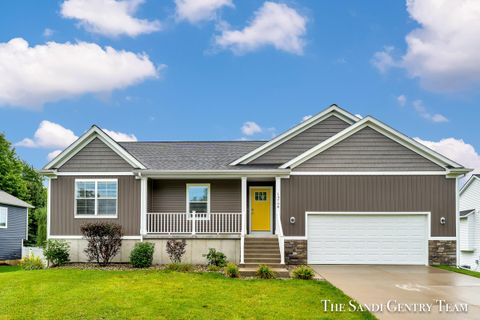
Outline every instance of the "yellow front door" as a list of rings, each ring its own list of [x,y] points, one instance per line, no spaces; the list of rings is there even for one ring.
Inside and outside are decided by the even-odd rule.
[[[267,232],[271,231],[271,205],[272,191],[270,188],[260,187],[250,187],[251,211],[251,231],[262,231]]]

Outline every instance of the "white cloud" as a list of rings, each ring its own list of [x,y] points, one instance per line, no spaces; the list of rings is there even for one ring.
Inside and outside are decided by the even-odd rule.
[[[90,32],[115,37],[123,34],[134,37],[140,34],[151,33],[160,30],[160,22],[156,20],[152,21],[137,18],[133,17],[139,6],[145,1],[141,0],[125,0],[121,1],[113,0],[65,0],[61,6],[61,13],[63,17],[80,20],[80,25]]]
[[[386,46],[383,51],[379,51],[374,53],[371,63],[378,69],[380,73],[385,73],[391,68],[395,66],[398,64],[395,60],[392,54],[393,54],[394,48],[393,46]]]
[[[132,141],[137,141],[137,139],[135,135],[133,134],[128,134],[116,131],[114,131],[106,129],[103,128],[102,130],[106,133],[112,138],[117,141],[123,142]]]
[[[432,122],[437,123],[448,122],[449,120],[444,115],[436,113],[437,114],[433,114],[429,112],[423,103],[422,100],[416,100],[412,102],[412,105],[415,111],[423,118]]]
[[[49,28],[45,28],[43,32],[43,36],[47,38],[51,37],[54,33],[54,30],[53,30]]]
[[[431,141],[423,140],[419,138],[414,139],[437,152],[454,161],[468,168],[473,169],[478,173],[480,173],[480,156],[473,146],[467,143],[460,139],[450,138],[441,139],[440,141]]]
[[[254,135],[254,134],[263,132],[263,129],[256,123],[252,121],[246,121],[241,128],[242,133],[249,136]]]
[[[217,11],[223,7],[234,7],[232,0],[175,0],[176,8],[176,14],[178,20],[185,20],[191,23],[197,23],[202,21],[216,19]]]
[[[55,150],[47,154],[47,160],[50,161],[52,160],[59,155],[62,151],[63,150]]]
[[[18,146],[33,148],[64,148],[71,144],[78,138],[73,131],[62,126],[58,124],[45,120],[40,123],[38,128],[35,132],[33,138],[26,138],[15,144]]]
[[[421,26],[410,32],[406,37],[407,51],[399,60],[392,58],[390,50],[375,53],[374,60],[379,61],[376,65],[379,70],[384,71],[393,66],[404,68],[412,78],[418,78],[423,86],[428,89],[441,92],[450,91],[459,91],[468,89],[480,85],[480,23],[480,0],[458,0],[454,1],[442,0],[407,0],[407,10],[411,18]]]
[[[80,42],[75,44],[50,42],[32,47],[23,38],[15,38],[6,43],[0,43],[0,104],[29,107],[39,107],[45,103],[89,93],[106,93],[127,87],[149,78],[158,77],[158,71],[146,55],[122,50],[116,50],[110,47],[103,48],[93,43]]]
[[[407,101],[407,97],[406,96],[402,94],[403,95],[399,95],[396,99],[398,104],[403,107],[404,106],[405,106]]]
[[[242,54],[253,51],[266,46],[272,46],[279,50],[299,55],[303,54],[305,43],[304,37],[306,30],[307,18],[301,15],[295,10],[285,4],[281,4],[272,2],[265,2],[262,7],[254,13],[254,17],[250,22],[248,26],[241,30],[231,30],[224,26],[222,33],[215,38],[215,42],[220,48],[229,49],[238,54]]]
[[[302,118],[302,122],[303,122],[311,118],[313,116],[311,115],[307,115]]]

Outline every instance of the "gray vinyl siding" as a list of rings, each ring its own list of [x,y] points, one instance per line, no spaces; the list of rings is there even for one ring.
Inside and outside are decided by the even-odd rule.
[[[378,132],[371,128],[367,127],[356,133],[296,167],[293,171],[402,171],[444,171],[444,169],[436,164]]]
[[[140,235],[140,205],[141,201],[140,188],[140,180],[132,176],[60,176],[51,180],[51,235],[66,235],[70,236],[77,235],[81,235],[80,230],[80,226],[85,223],[103,221],[113,222],[122,225],[125,236]],[[107,219],[103,218],[99,219],[79,219],[74,217],[75,203],[75,179],[118,179],[118,218],[114,219]]]
[[[98,138],[95,138],[81,150],[59,168],[58,171],[71,172],[113,172],[132,171],[132,166]]]
[[[0,204],[0,207],[8,207],[8,215],[7,228],[0,228],[0,260],[13,260],[21,258],[22,246],[22,240],[26,238],[27,226],[27,208],[23,208]]]
[[[431,212],[431,236],[448,237],[454,237],[456,233],[456,180],[434,175],[435,176],[292,176],[288,179],[282,179],[281,192],[281,212],[283,229],[286,236],[305,236],[305,211],[332,212]],[[446,224],[442,226],[439,222],[441,217],[446,217]],[[295,217],[296,221],[293,225],[289,222],[290,217]]]
[[[212,213],[241,213],[241,179],[234,180],[149,180],[148,205],[148,212],[171,213],[186,212],[186,185],[189,183],[210,183],[210,194],[211,198],[210,207]]]
[[[292,159],[315,146],[350,126],[348,123],[335,116],[330,116],[330,117],[300,133],[282,144],[249,163],[252,164],[282,164]]]

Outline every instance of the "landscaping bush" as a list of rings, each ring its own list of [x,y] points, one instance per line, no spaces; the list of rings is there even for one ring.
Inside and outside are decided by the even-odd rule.
[[[227,260],[226,255],[221,252],[213,248],[210,248],[208,254],[206,254],[207,262],[208,260],[208,265],[211,265],[219,267],[225,267],[228,261]]]
[[[179,263],[173,263],[166,265],[166,270],[172,271],[183,272],[191,272],[193,271],[193,267],[191,264]]]
[[[238,278],[240,274],[239,271],[239,269],[237,265],[233,263],[228,263],[224,269],[225,276],[226,276],[230,278]]]
[[[36,244],[38,247],[42,247],[45,245],[47,236],[47,215],[46,208],[39,208],[35,210],[34,215],[37,222]]]
[[[66,241],[62,240],[48,240],[45,245],[44,250],[44,255],[50,265],[55,266],[59,266],[65,264],[70,261],[69,256],[70,246]]]
[[[266,265],[260,265],[257,270],[256,273],[257,277],[263,279],[271,279],[275,278],[275,273]]]
[[[221,270],[222,268],[218,266],[209,264],[207,267],[207,270],[210,272],[217,272]]]
[[[119,251],[121,246],[121,239],[123,235],[122,228],[120,225],[114,223],[104,222],[96,222],[94,223],[87,223],[81,226],[81,232],[88,242],[88,246],[84,251],[90,261],[96,261],[101,266],[107,266]]]
[[[298,279],[309,280],[313,278],[315,274],[314,270],[311,267],[305,266],[302,265],[295,268],[292,272],[292,274],[293,278]]]
[[[147,268],[152,265],[154,250],[155,245],[153,243],[145,242],[139,242],[141,243],[136,243],[130,255],[130,262],[134,268]]]
[[[43,263],[40,257],[35,256],[31,253],[30,255],[24,258],[20,261],[20,267],[24,270],[36,270],[43,269],[44,267]]]
[[[174,240],[172,239],[167,241],[166,246],[166,250],[172,263],[181,263],[181,260],[186,251],[185,249],[186,245],[186,241],[184,239],[182,240]]]

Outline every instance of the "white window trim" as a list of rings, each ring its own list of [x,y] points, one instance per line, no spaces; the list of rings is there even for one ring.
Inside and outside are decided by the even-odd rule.
[[[75,179],[74,202],[74,217],[77,219],[89,219],[93,218],[98,219],[114,219],[118,218],[118,179]],[[115,215],[98,215],[98,199],[97,194],[98,182],[116,182],[116,195],[117,193],[116,202],[116,210]],[[77,215],[77,182],[95,182],[95,198],[93,198],[95,201],[95,215]],[[109,199],[107,198],[100,198],[103,199]]]
[[[0,207],[0,209],[5,209],[6,218],[5,221],[5,223],[6,221],[5,226],[0,226],[0,229],[4,229],[8,228],[8,207]],[[1,211],[0,213],[1,215]]]
[[[208,191],[207,197],[207,212],[205,217],[196,217],[196,220],[209,220],[211,211],[210,212],[211,196],[211,187],[210,183],[187,183],[186,186],[186,211],[188,220],[192,219],[190,212],[189,190],[189,187],[207,187]],[[202,214],[204,213],[199,213]]]

